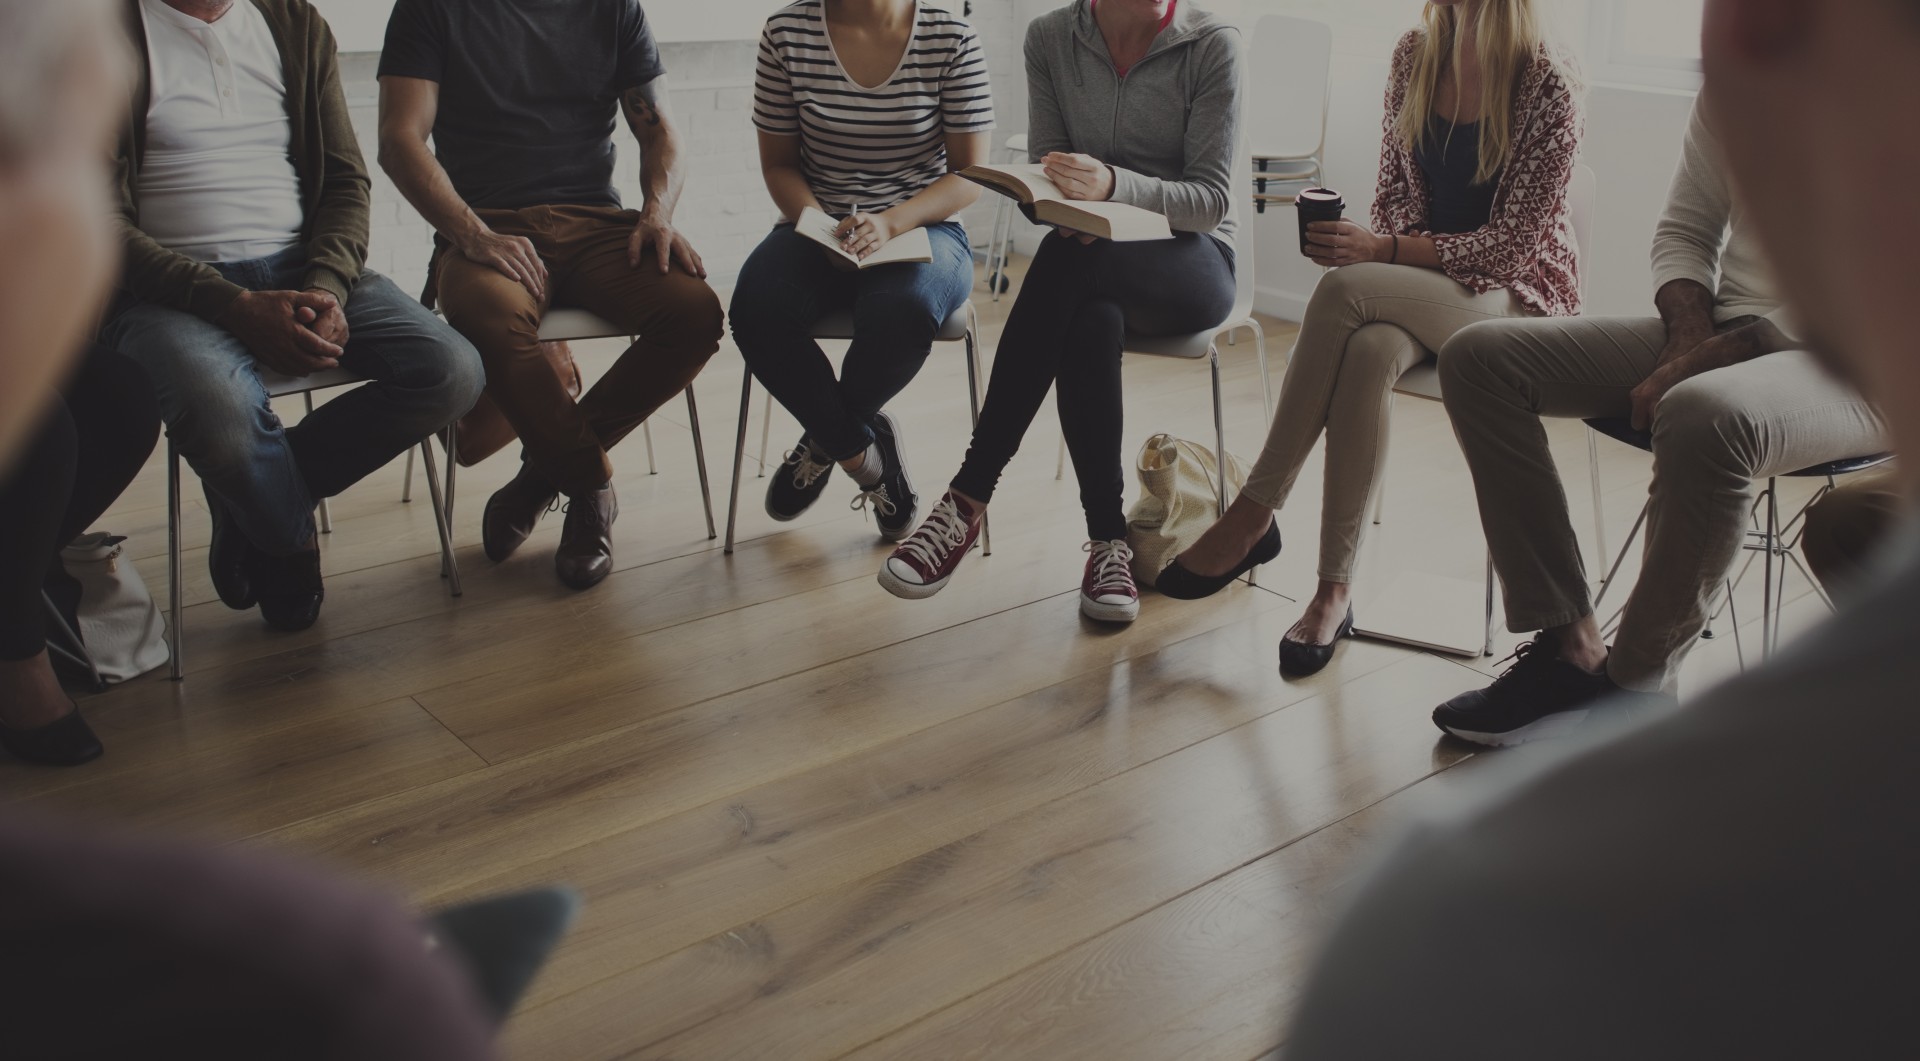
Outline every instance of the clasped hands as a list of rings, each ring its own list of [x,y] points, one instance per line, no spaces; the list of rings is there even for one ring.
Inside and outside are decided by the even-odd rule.
[[[330,292],[317,288],[302,290],[243,291],[219,317],[217,323],[241,340],[254,357],[270,368],[287,376],[302,377],[337,366],[350,332],[339,300]]]

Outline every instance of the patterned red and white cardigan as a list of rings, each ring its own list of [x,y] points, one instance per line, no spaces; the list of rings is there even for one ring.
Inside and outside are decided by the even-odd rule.
[[[1402,38],[1395,52],[1387,91],[1379,181],[1372,210],[1373,227],[1377,232],[1432,237],[1445,274],[1478,293],[1509,289],[1536,315],[1569,317],[1581,311],[1578,261],[1568,195],[1584,129],[1584,117],[1575,85],[1545,44],[1522,75],[1514,106],[1513,157],[1498,177],[1489,224],[1471,233],[1435,235],[1426,229],[1430,216],[1430,190],[1417,160],[1401,144],[1394,125],[1406,97],[1416,48],[1425,30],[1415,29]]]

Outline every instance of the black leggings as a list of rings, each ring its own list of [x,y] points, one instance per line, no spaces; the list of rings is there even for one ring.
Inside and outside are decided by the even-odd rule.
[[[1001,473],[1015,455],[1050,386],[1056,383],[1060,420],[1078,480],[1089,539],[1102,541],[1126,538],[1122,452],[1123,410],[1120,360],[1125,333],[1161,336],[1196,333],[1224,321],[1235,295],[1234,252],[1210,235],[1182,232],[1172,240],[1083,243],[1048,234],[1032,262],[998,345],[984,407],[963,465],[951,487],[982,502],[990,501]]]
[[[46,625],[42,589],[51,591],[65,611],[77,604],[76,586],[58,562],[58,551],[100,517],[133,479],[155,447],[161,419],[153,388],[145,372],[129,359],[98,346],[90,351],[60,398],[54,401],[0,486],[0,660],[27,660],[45,649]]]

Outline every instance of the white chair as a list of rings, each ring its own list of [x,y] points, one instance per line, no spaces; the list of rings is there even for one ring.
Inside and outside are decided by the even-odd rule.
[[[1496,576],[1490,553],[1487,558],[1484,594],[1484,635],[1478,648],[1460,645],[1443,624],[1432,623],[1430,614],[1422,616],[1429,624],[1414,633],[1398,633],[1372,626],[1356,627],[1356,632],[1369,638],[1464,656],[1492,655]],[[1577,251],[1583,263],[1588,257],[1597,187],[1597,176],[1588,166],[1577,166],[1569,186],[1569,204]],[[1430,356],[1401,376],[1394,386],[1394,393],[1435,402],[1443,400],[1435,357]],[[1383,600],[1381,609],[1393,617],[1424,610],[1440,595],[1427,586],[1406,595],[1414,598],[1413,608],[1397,607]],[[1589,438],[1597,532],[1600,524],[1597,450]],[[1387,489],[1383,480],[1377,490],[1372,522],[1377,526],[1383,522]],[[1452,580],[1432,579],[1428,582],[1447,582]]]
[[[1009,289],[1010,281],[1006,274],[1006,268],[1010,257],[1015,213],[1012,198],[997,195],[989,236],[985,266],[985,274],[991,301],[997,302],[1001,294]],[[1011,135],[1005,142],[1003,148],[1005,162],[1023,162],[1027,160],[1029,141],[1026,132]]]
[[[1217,339],[1224,335],[1230,339],[1243,327],[1251,330],[1255,338],[1257,363],[1261,380],[1266,423],[1272,421],[1273,403],[1266,356],[1264,328],[1253,314],[1256,286],[1254,235],[1243,214],[1239,228],[1235,270],[1235,300],[1228,317],[1214,328],[1201,332],[1177,336],[1145,336],[1128,331],[1123,338],[1123,353],[1195,360],[1208,359],[1211,374],[1216,456],[1225,454],[1223,403]],[[1230,188],[1247,189],[1251,179],[1251,159],[1243,153],[1237,159]],[[1223,455],[1218,461],[1220,472],[1216,485],[1217,512],[1223,516],[1230,500],[1227,495],[1226,462]],[[1063,435],[1056,460],[1056,480],[1063,480],[1067,450]],[[1256,572],[1248,572],[1249,585],[1256,580]]]
[[[1255,24],[1247,58],[1249,91],[1244,111],[1254,170],[1252,177],[1256,212],[1264,213],[1268,205],[1293,205],[1299,190],[1325,183],[1324,164],[1332,41],[1331,28],[1323,22],[1269,14]],[[1269,191],[1269,184],[1279,185],[1283,190]]]
[[[168,492],[168,534],[170,678],[181,681],[183,668],[184,616],[181,534],[182,505],[181,494],[181,460],[171,438],[167,442]],[[443,577],[447,578],[450,596],[459,597],[462,593],[460,577],[451,544],[449,514],[441,489],[430,436],[419,443],[441,547]],[[302,396],[309,413],[313,409],[312,394],[317,391],[362,383],[366,379],[342,367],[298,378],[262,370],[259,375],[270,397]],[[320,505],[323,530],[330,530],[330,517],[324,501]]]
[[[977,313],[969,300],[947,318],[936,333],[935,342],[965,342],[972,424],[977,425],[980,413],[981,389],[981,372],[977,334]],[[724,552],[730,555],[734,552],[736,520],[753,382],[753,372],[743,366],[743,379]],[[809,333],[814,340],[851,341],[854,337],[852,311],[835,311],[820,317]],[[759,461],[763,477],[767,461],[768,433],[772,416],[772,397],[766,399]],[[982,516],[982,555],[991,555],[990,523]]]
[[[636,338],[619,326],[586,310],[570,307],[553,307],[543,315],[537,337],[542,342],[612,338],[625,338],[632,343]],[[697,472],[703,495],[703,504],[709,541],[717,536],[710,492],[710,486],[694,390],[691,382],[684,391],[688,410]],[[454,425],[449,425],[443,444],[449,451],[445,504],[451,525],[457,463],[452,457]],[[649,422],[643,420],[641,427],[646,450],[650,474],[657,474]],[[411,500],[413,459],[409,450],[403,484],[402,501]]]

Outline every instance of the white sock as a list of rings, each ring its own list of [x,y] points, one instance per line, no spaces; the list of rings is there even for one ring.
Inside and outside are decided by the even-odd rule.
[[[879,484],[884,476],[884,461],[876,443],[870,443],[863,456],[863,462],[859,469],[849,473],[858,485],[869,489]]]

